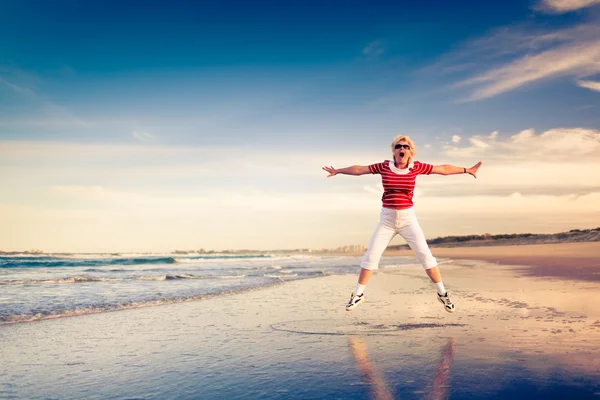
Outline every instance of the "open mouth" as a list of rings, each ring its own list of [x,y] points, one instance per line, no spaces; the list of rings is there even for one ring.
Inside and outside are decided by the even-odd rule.
[[[405,155],[405,152],[400,152],[399,154],[402,159]]]

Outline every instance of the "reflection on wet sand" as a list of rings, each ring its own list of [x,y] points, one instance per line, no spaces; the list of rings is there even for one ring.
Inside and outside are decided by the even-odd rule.
[[[368,354],[367,346],[364,340],[359,336],[349,336],[348,341],[351,352],[355,362],[356,367],[362,376],[363,383],[368,385],[370,391],[369,398],[375,400],[385,400],[394,399],[391,389],[387,384],[381,371],[379,371],[369,359]],[[429,391],[424,396],[425,399],[439,400],[448,398],[448,390],[450,387],[450,373],[454,355],[454,338],[449,338],[447,343],[443,346],[440,352],[440,358],[435,370],[436,372]]]
[[[367,346],[365,342],[359,337],[349,336],[348,341],[357,369],[361,373],[364,383],[370,388],[370,398],[377,400],[390,400],[394,398],[383,377],[382,373],[374,367],[368,357]]]
[[[434,377],[433,383],[429,393],[425,398],[434,400],[445,399],[448,397],[448,390],[450,387],[450,374],[452,363],[454,356],[454,339],[450,338],[444,347],[443,346],[440,352],[440,358],[436,368],[436,373]]]

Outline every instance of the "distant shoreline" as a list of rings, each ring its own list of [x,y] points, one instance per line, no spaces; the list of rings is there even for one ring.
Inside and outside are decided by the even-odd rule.
[[[533,245],[538,244],[555,244],[566,243],[595,242],[600,241],[600,228],[582,230],[576,229],[566,232],[550,234],[508,234],[492,235],[488,234],[484,235],[450,236],[437,238],[426,240],[431,248],[479,247],[498,246]],[[389,246],[388,250],[396,250],[409,249],[408,245]]]

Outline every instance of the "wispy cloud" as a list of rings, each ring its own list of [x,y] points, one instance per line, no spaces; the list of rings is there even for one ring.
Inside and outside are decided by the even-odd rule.
[[[151,141],[156,137],[148,132],[140,130],[135,130],[132,132],[132,136],[136,139],[142,142],[147,142]]]
[[[463,81],[456,85],[456,87],[469,86],[476,86],[476,88],[466,100],[471,101],[489,98],[540,80],[565,76],[573,76],[578,77],[591,75],[600,72],[600,40],[594,40],[589,42],[579,43],[569,43],[550,50],[533,55],[529,54]]]
[[[451,74],[469,72],[479,69],[488,69],[507,59],[513,59],[527,55],[536,54],[549,50],[557,46],[578,41],[588,41],[597,40],[600,29],[597,25],[590,23],[553,31],[528,24],[513,25],[494,29],[484,36],[470,40],[462,44],[452,51],[444,55],[435,63],[424,70],[429,71],[434,71],[438,73]]]
[[[593,6],[593,5],[600,4],[600,0],[543,0],[534,8],[540,11],[544,12],[557,14],[569,12]]]
[[[34,93],[31,89],[24,87],[20,86],[9,81],[0,76],[0,84],[2,84],[12,89],[17,92],[24,94],[33,95]]]
[[[361,52],[364,57],[368,59],[376,59],[383,55],[385,51],[385,43],[381,40],[375,40],[363,48]]]
[[[50,96],[42,89],[44,81],[39,75],[13,66],[0,65],[0,99],[6,97],[12,105],[11,112],[2,117],[1,125],[20,126],[35,126],[37,121],[41,121],[45,129],[48,125],[59,126],[71,126],[77,128],[90,126],[87,122],[77,116],[67,107],[50,99],[54,96]],[[0,116],[4,113],[0,108]],[[7,87],[8,91],[2,89]],[[35,128],[39,129],[39,125]]]
[[[0,64],[0,86],[3,85],[9,87],[17,93],[26,94],[34,94],[41,81],[39,75],[33,72],[21,68],[13,64]]]
[[[579,80],[578,82],[577,80],[577,85],[581,87],[600,92],[600,82],[596,81],[584,80]]]
[[[460,102],[485,99],[523,87],[531,83],[561,77],[572,77],[578,80],[600,72],[600,25],[594,21],[563,29],[551,31],[528,24],[499,28],[485,36],[468,42],[443,57],[425,71],[441,71],[441,73],[464,77],[453,85],[453,89],[467,89],[468,93]]]

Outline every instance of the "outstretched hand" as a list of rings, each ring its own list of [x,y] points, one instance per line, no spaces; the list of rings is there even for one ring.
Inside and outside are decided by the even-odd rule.
[[[334,176],[339,172],[336,169],[331,166],[329,167],[326,166],[326,167],[321,168],[330,174],[326,177],[330,177]]]
[[[476,178],[476,174],[479,168],[481,167],[482,163],[481,161],[479,162],[473,166],[467,169],[466,172],[473,176],[475,178]]]

